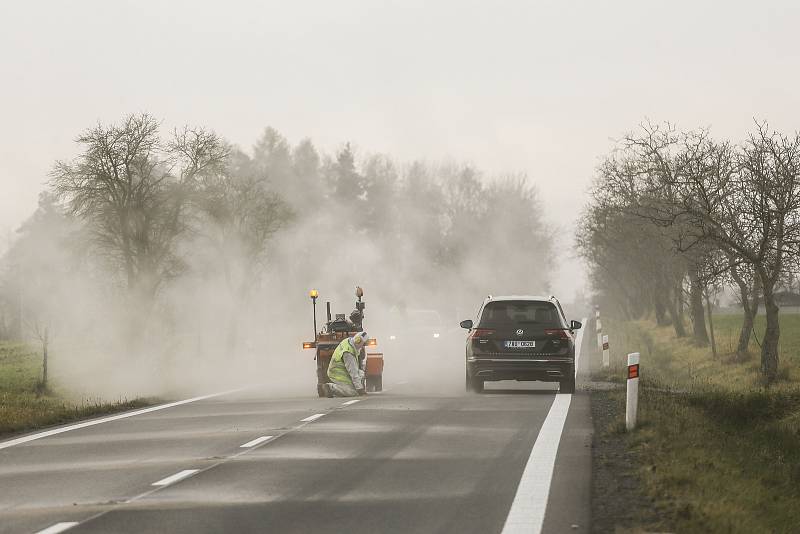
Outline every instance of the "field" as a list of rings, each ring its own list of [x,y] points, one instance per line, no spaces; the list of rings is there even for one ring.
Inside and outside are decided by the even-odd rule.
[[[714,316],[715,335],[718,355],[714,359],[710,347],[698,347],[689,338],[677,339],[671,327],[658,327],[651,321],[619,322],[604,319],[604,330],[609,334],[612,366],[609,373],[598,371],[599,375],[611,380],[622,380],[627,352],[637,352],[641,353],[641,367],[647,370],[647,377],[664,385],[680,389],[703,387],[708,388],[718,387],[726,390],[747,391],[760,388],[759,365],[759,340],[764,328],[764,316],[756,318],[755,336],[751,336],[748,357],[737,359],[733,353],[738,337],[742,317],[732,314]],[[800,387],[800,314],[783,314],[781,320],[780,358],[779,381],[770,389],[775,390],[794,390]]]
[[[595,379],[624,382],[625,355],[629,352],[641,352],[640,425],[634,433],[625,433],[623,421],[624,410],[620,409],[601,431],[601,439],[622,439],[638,462],[636,472],[647,494],[668,516],[666,523],[677,532],[792,532],[800,523],[800,419],[800,314],[786,314],[781,317],[781,378],[769,388],[763,386],[759,376],[758,343],[751,338],[750,356],[738,359],[733,353],[741,320],[737,315],[714,316],[718,355],[714,358],[709,347],[698,347],[686,339],[677,339],[671,327],[658,327],[650,321],[620,322],[604,319],[603,326],[609,337],[612,350],[612,366],[610,372],[597,369],[598,356],[594,357]],[[601,402],[610,401],[620,407],[624,406],[624,390],[592,393]],[[758,336],[763,330],[763,317],[759,317],[755,329]]]
[[[28,345],[19,343],[0,343],[0,436],[21,432],[112,412],[148,405],[148,400],[138,399],[130,401],[122,399],[116,402],[104,402],[97,399],[82,398],[70,392],[60,390],[57,385],[45,389],[41,384],[41,354]]]

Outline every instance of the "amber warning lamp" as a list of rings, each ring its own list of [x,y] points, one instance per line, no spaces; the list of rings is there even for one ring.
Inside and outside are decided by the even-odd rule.
[[[316,301],[320,293],[315,289],[311,289],[309,292],[309,296],[312,300],[313,316],[314,337],[315,341],[317,337],[317,331],[316,308]],[[316,343],[314,342],[303,342],[303,349],[316,348]]]

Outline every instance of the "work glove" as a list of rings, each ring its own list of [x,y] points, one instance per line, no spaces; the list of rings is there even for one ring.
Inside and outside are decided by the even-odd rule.
[[[358,395],[360,396],[364,396],[368,394],[364,388],[360,388],[356,390]]]

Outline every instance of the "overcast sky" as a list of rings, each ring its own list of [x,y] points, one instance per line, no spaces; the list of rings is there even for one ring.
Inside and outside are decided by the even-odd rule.
[[[800,7],[794,2],[504,1],[265,1],[24,1],[0,0],[0,229],[5,237],[32,211],[54,160],[74,157],[76,134],[99,121],[112,122],[131,112],[148,111],[169,126],[190,123],[209,127],[247,149],[269,124],[295,142],[309,136],[322,149],[330,152],[348,140],[365,152],[386,152],[400,159],[454,160],[471,162],[490,173],[525,172],[538,186],[550,219],[562,233],[563,259],[569,260],[572,228],[599,158],[610,150],[612,138],[635,127],[643,118],[672,121],[683,127],[711,126],[716,136],[741,139],[757,117],[789,131],[800,127],[798,39]],[[573,264],[562,270],[555,290],[567,294],[578,269]]]

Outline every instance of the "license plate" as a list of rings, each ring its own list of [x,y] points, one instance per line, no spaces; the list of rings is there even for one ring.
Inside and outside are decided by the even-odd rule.
[[[535,348],[535,341],[505,341],[505,348]]]

